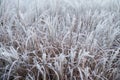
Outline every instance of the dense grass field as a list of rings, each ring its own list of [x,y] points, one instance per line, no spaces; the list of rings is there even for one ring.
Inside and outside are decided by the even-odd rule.
[[[0,0],[0,80],[120,80],[120,0]]]

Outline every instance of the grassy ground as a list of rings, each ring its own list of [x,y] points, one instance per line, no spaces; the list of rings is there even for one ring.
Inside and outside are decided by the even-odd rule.
[[[27,0],[0,0],[0,80],[120,80],[120,1],[118,0],[60,0],[31,0],[33,1]]]

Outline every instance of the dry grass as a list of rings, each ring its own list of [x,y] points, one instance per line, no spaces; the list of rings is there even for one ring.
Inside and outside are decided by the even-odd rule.
[[[69,0],[32,0],[34,1],[26,0],[0,0],[0,80],[119,80],[120,78],[120,20],[120,0],[105,0],[107,1],[99,0],[73,0],[75,1]]]

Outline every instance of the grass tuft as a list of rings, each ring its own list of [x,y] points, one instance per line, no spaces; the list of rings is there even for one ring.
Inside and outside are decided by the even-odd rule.
[[[0,80],[120,80],[120,16],[119,18],[120,12],[120,0],[105,0],[107,1],[99,0],[73,0],[75,1],[69,0],[31,0],[33,1],[27,0],[0,0]]]

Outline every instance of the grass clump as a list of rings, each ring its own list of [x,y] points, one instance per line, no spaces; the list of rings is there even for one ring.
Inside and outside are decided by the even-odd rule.
[[[75,1],[69,0],[58,0],[60,1],[54,0],[50,1],[46,0],[32,0],[34,1],[26,0],[0,0],[0,80],[119,80],[120,70],[120,19],[119,15],[120,15],[120,0],[105,0],[107,1],[100,0],[94,1],[96,0],[73,0]]]

